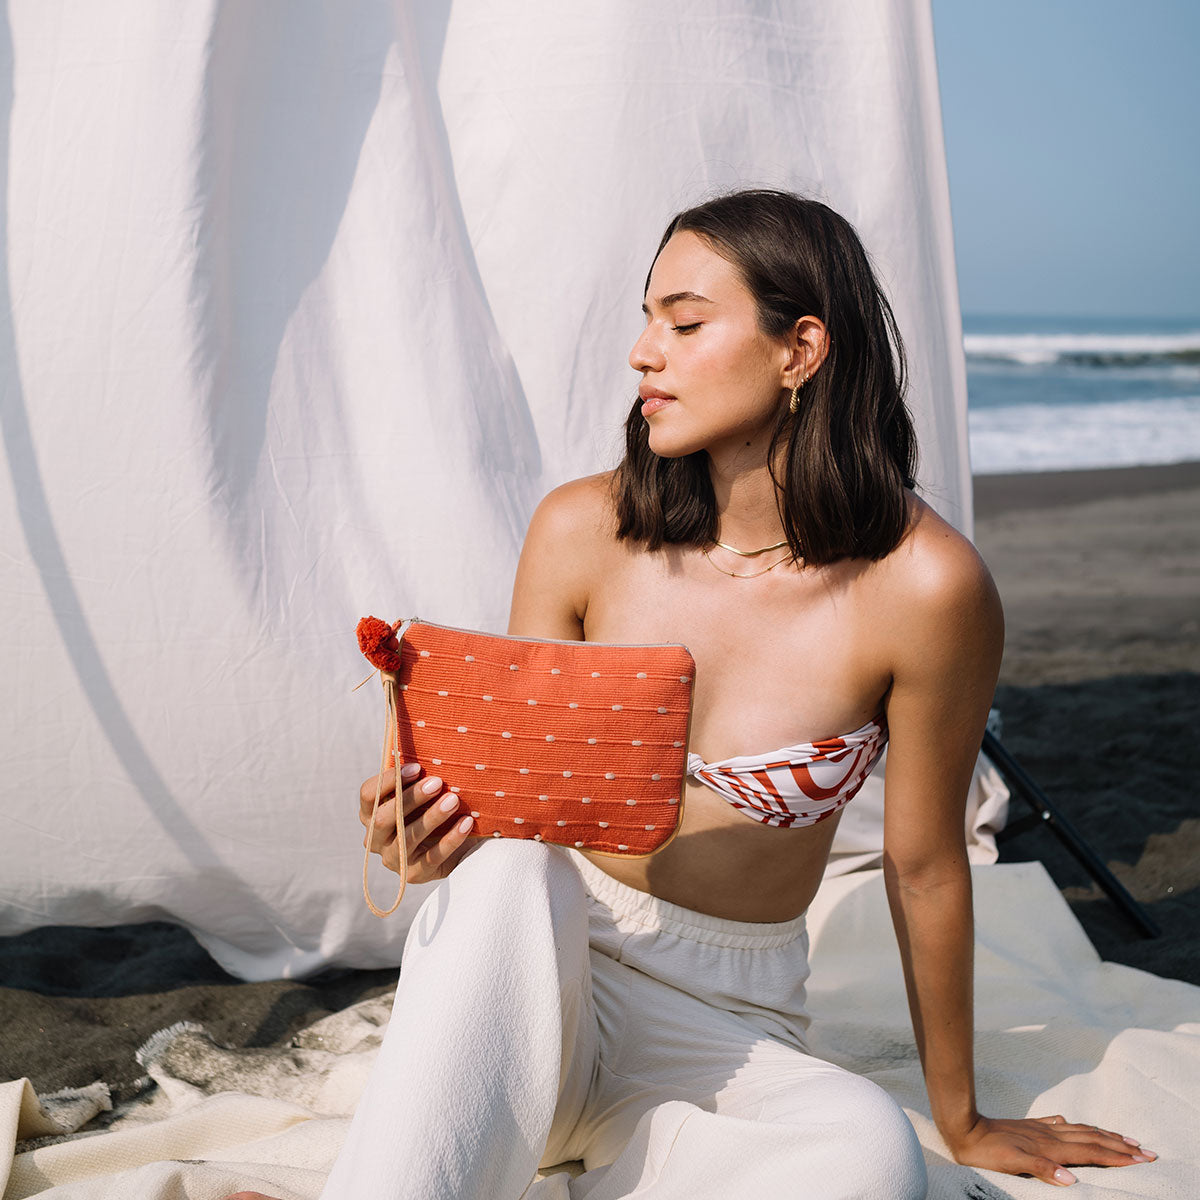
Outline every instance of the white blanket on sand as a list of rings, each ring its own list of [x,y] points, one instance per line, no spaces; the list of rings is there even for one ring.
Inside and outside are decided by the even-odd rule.
[[[1137,1136],[1160,1156],[1156,1163],[1117,1170],[1079,1168],[1075,1197],[1193,1199],[1200,1193],[1200,989],[1100,960],[1058,892],[1038,863],[976,867],[977,955],[977,1071],[981,1108],[992,1113],[1040,1115],[1058,1113]],[[60,1200],[211,1200],[246,1187],[292,1200],[317,1198],[371,1064],[389,1011],[390,997],[361,1002],[310,1027],[284,1049],[229,1051],[217,1047],[198,1027],[179,1026],[155,1036],[141,1054],[158,1087],[150,1099],[122,1113],[107,1132],[60,1139],[105,1105],[101,1086],[43,1107],[25,1080],[0,1086],[0,1131],[20,1153],[0,1159],[3,1200],[39,1195]],[[950,1160],[929,1118],[880,873],[872,870],[827,880],[810,911],[812,1051],[876,1080],[904,1106],[926,1150],[932,1199],[1017,1200],[1047,1195],[1046,1184],[960,1167]],[[726,1188],[720,1200],[740,1200]]]

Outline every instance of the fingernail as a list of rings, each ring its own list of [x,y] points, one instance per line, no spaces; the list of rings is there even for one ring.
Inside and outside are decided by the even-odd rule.
[[[439,808],[448,813],[454,811],[458,806],[458,797],[453,794],[448,794],[440,803]]]
[[[1130,1137],[1124,1137],[1123,1140],[1128,1144],[1136,1147],[1140,1147],[1140,1142]]]
[[[401,769],[401,776],[405,779],[414,779],[420,772],[420,763],[404,763]]]
[[[431,795],[440,790],[441,782],[438,778],[434,777],[426,780],[421,786],[421,790],[424,794]]]
[[[1143,1163],[1151,1161],[1150,1158],[1140,1154],[1135,1154],[1130,1156],[1133,1162]]]
[[[1155,1159],[1158,1157],[1156,1153],[1141,1147],[1139,1152],[1151,1160]]]
[[[469,832],[473,824],[473,819],[471,816],[467,816],[460,823],[458,827],[459,831],[464,833]]]
[[[1060,1167],[1054,1173],[1053,1179],[1060,1184],[1067,1185],[1074,1184],[1077,1178],[1071,1173],[1065,1169]]]

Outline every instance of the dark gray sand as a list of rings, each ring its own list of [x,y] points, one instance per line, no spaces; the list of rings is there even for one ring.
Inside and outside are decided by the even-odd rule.
[[[148,1083],[134,1053],[153,1033],[183,1020],[202,1025],[217,1042],[228,1047],[264,1047],[286,1042],[295,1033],[332,1012],[395,987],[396,971],[337,971],[303,982],[287,980],[243,984],[219,967],[186,929],[162,922],[97,929],[55,926],[0,940],[0,1080],[28,1076],[41,1094],[102,1080],[109,1085],[116,1102],[133,1098]]]
[[[976,542],[994,575],[1006,607],[1007,635],[1001,682],[1017,686],[1101,679],[1119,675],[1200,671],[1200,463],[1158,467],[1054,474],[981,477],[976,480]]]
[[[976,478],[976,541],[996,580],[1006,611],[1006,650],[996,702],[1003,718],[1003,741],[1162,929],[1160,939],[1141,938],[1049,831],[1033,830],[1002,843],[1002,862],[1038,858],[1047,866],[1103,958],[1200,984],[1200,600],[1200,463],[1162,467]]]
[[[1200,463],[1172,467],[979,478],[976,482],[977,542],[993,571],[1007,610],[1006,657],[996,703],[1003,714],[1005,743],[1165,930],[1160,940],[1142,939],[1089,882],[1084,872],[1048,832],[1038,828],[1004,845],[1004,860],[1039,858],[1045,863],[1104,957],[1200,984],[1200,556]],[[239,983],[225,974],[184,930],[160,923],[104,930],[45,928],[0,943],[0,1080],[28,1075],[42,1092],[104,1080],[124,1099],[144,1085],[133,1052],[154,1032],[177,1021],[193,1020],[228,1047],[268,1047],[336,1009],[392,986],[394,972],[342,972],[306,982]]]

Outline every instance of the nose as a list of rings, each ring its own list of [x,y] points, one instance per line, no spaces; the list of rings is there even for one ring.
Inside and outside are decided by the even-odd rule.
[[[632,347],[628,360],[631,367],[636,371],[641,372],[662,370],[665,365],[665,358],[654,332],[655,326],[651,320],[646,326]]]

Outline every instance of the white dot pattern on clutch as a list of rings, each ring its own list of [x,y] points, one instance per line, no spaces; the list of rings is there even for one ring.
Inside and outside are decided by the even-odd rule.
[[[439,758],[431,758],[431,764],[437,766],[442,765],[442,760]]]
[[[416,723],[417,727],[424,728],[426,724],[424,720],[418,720]]]
[[[424,649],[420,651],[420,657],[425,658],[430,657],[430,651]]]
[[[499,830],[493,832],[492,836],[495,838],[499,838],[502,836]]]
[[[539,842],[543,840],[542,833],[535,833],[534,840]]]
[[[479,811],[473,810],[472,809],[471,814],[472,818],[478,819],[481,815]]]
[[[481,779],[479,784],[473,785],[468,781],[461,791],[467,793],[466,797],[459,794],[459,803],[465,798],[469,799],[472,794],[484,796],[491,794],[502,800],[506,799],[508,793],[502,790],[508,787],[513,775],[519,774],[528,778],[528,783],[523,780],[517,784],[517,792],[512,793],[515,797],[519,796],[524,798],[523,802],[526,806],[520,818],[514,817],[511,810],[506,814],[497,818],[496,812],[479,817],[473,817],[477,824],[492,824],[502,838],[517,838],[526,837],[532,840],[538,827],[542,828],[543,834],[537,836],[539,840],[544,840],[548,843],[558,840],[569,846],[577,844],[572,840],[566,840],[551,833],[545,833],[544,818],[538,819],[534,814],[529,812],[528,803],[532,798],[537,805],[536,794],[524,790],[529,784],[550,783],[558,776],[563,782],[556,785],[556,794],[545,794],[543,813],[552,806],[557,807],[558,802],[587,805],[590,810],[593,805],[597,806],[597,815],[618,813],[618,819],[610,824],[608,820],[597,823],[594,817],[584,823],[594,831],[605,830],[604,834],[596,838],[599,843],[609,849],[625,854],[631,852],[639,852],[647,846],[654,844],[662,838],[648,836],[643,840],[638,831],[642,831],[649,835],[660,829],[664,838],[674,826],[674,819],[678,814],[673,813],[664,818],[661,825],[652,823],[660,819],[654,805],[664,805],[681,806],[683,801],[682,792],[679,796],[666,799],[661,795],[665,789],[661,785],[672,780],[671,770],[649,772],[645,770],[646,765],[652,769],[657,765],[654,760],[655,755],[661,756],[666,748],[673,744],[675,749],[686,748],[688,742],[684,739],[671,744],[668,738],[652,734],[652,727],[665,729],[668,725],[673,727],[673,736],[681,739],[683,735],[676,724],[677,718],[681,718],[687,699],[682,692],[674,692],[673,695],[680,697],[680,703],[676,704],[672,698],[673,685],[670,681],[675,677],[690,695],[691,685],[695,683],[695,677],[679,667],[687,668],[690,663],[682,662],[677,665],[673,662],[663,670],[657,658],[645,660],[642,664],[642,669],[638,669],[637,659],[624,659],[628,666],[611,670],[592,670],[585,659],[559,660],[568,662],[566,666],[558,665],[552,666],[546,663],[545,658],[530,661],[516,660],[504,661],[508,656],[502,648],[499,654],[491,653],[484,654],[484,659],[493,661],[481,661],[473,654],[464,654],[466,647],[460,643],[456,646],[452,644],[448,647],[448,653],[444,653],[440,642],[436,649],[430,642],[429,649],[423,654],[423,658],[437,660],[426,668],[433,677],[433,687],[425,691],[420,681],[412,686],[424,693],[427,710],[423,715],[424,721],[418,726],[418,712],[411,715],[412,728],[420,728],[422,733],[427,735],[436,730],[444,737],[443,730],[459,730],[463,741],[460,746],[466,748],[466,753],[451,751],[454,756],[451,760],[439,760],[435,763],[432,759],[426,757],[425,761],[436,767],[437,773],[441,773],[444,764],[451,764],[466,758],[468,767],[476,755],[470,752],[475,748],[481,761],[474,764],[477,771],[491,772],[488,781],[493,789],[490,793],[485,790],[487,786]],[[443,723],[447,715],[452,722],[454,709],[439,710],[431,701],[438,698],[450,700],[457,694],[449,685],[447,679],[437,680],[432,668],[444,662],[448,669],[448,678],[455,671],[452,665],[457,651],[457,661],[464,662],[472,667],[479,666],[481,671],[485,670],[493,672],[491,678],[502,683],[504,670],[528,672],[530,680],[529,688],[523,687],[513,679],[514,688],[512,684],[505,686],[505,694],[498,696],[489,694],[484,697],[484,702],[495,702],[497,707],[493,714],[497,719],[487,721],[474,712],[461,711],[459,717],[463,725],[447,725]],[[589,675],[596,682],[611,681],[618,678],[625,680],[623,687],[629,692],[629,666],[634,667],[633,675],[638,682],[650,682],[646,691],[632,694],[626,696],[630,704],[611,704],[611,694],[607,698],[599,694],[601,688],[594,688],[586,700],[579,699],[579,693],[568,701],[562,693],[571,694],[565,687],[558,691],[556,696],[551,693],[539,694],[532,683],[537,678],[545,680],[548,675],[558,677],[561,682],[579,680],[579,686],[586,691],[586,680]],[[571,744],[577,746],[584,744],[588,747],[596,748],[596,755],[590,758],[586,753],[578,764],[579,770],[563,769],[561,765],[563,756],[570,759],[571,755],[563,754],[556,763],[550,754],[534,769],[527,764],[532,760],[537,761],[537,751],[530,749],[526,752],[517,752],[517,743],[526,748],[535,746],[540,739],[548,747],[556,751],[558,742],[562,741],[562,748],[565,752]],[[542,719],[536,722],[542,725],[542,734],[536,733],[536,725],[531,729],[526,727],[534,723],[529,721],[518,730],[504,727],[496,728],[504,719],[505,710],[510,714],[516,713],[523,703],[530,708],[539,707]],[[600,756],[599,747],[602,743],[605,747],[606,757],[610,751],[617,751],[613,757],[620,758],[620,747],[624,745],[638,751],[646,750],[646,760],[632,759],[627,766],[618,771],[615,765],[607,770]],[[581,716],[585,715],[599,714],[600,719],[593,724],[593,732],[590,736],[586,731],[586,726],[591,721],[576,721],[574,729],[569,728],[573,717],[568,716],[560,728],[556,729],[560,719],[551,717],[555,709],[561,714],[565,707]],[[630,721],[625,730],[621,730],[617,723],[625,720],[624,713],[627,709],[632,716],[646,717],[655,713],[670,719],[662,726],[654,727],[644,724],[639,729],[634,722]],[[580,786],[586,784],[588,778],[603,777],[606,781],[604,785],[604,794],[600,797],[580,796],[579,788],[574,787],[574,778],[578,774]],[[642,807],[641,824],[635,819],[620,820],[618,806],[623,802],[626,807]],[[506,741],[515,743],[507,751],[507,762],[502,765],[500,761],[505,752],[497,752],[494,743],[490,743],[490,739],[498,736]],[[634,844],[629,844],[609,841],[609,837],[619,837],[622,832],[634,835]],[[573,825],[579,828],[578,818],[568,816],[556,827],[564,829]],[[655,787],[649,791],[638,792],[639,787],[644,786],[638,780],[655,783]],[[580,838],[577,848],[581,850],[587,848],[589,844],[597,844],[586,838]],[[475,692],[468,682],[466,690],[478,702],[481,693]],[[411,648],[407,648],[405,656],[415,653],[421,653],[419,646],[413,647],[409,643]],[[482,683],[490,679],[485,673],[477,676],[470,676]],[[513,722],[519,723],[521,719],[519,713],[510,717]],[[633,698],[634,695],[644,696],[645,700],[636,703]],[[604,713],[611,711],[609,723],[605,724]],[[672,678],[670,671],[673,666],[680,673]],[[616,792],[614,786],[618,779],[621,783],[621,790]],[[522,827],[527,824],[532,826],[526,835]],[[522,766],[518,765],[522,757],[526,757],[526,765]],[[467,720],[478,721],[478,724],[467,725]],[[665,689],[655,696],[655,691],[661,687]],[[482,832],[486,835],[493,831],[485,828]],[[517,811],[521,811],[519,806],[522,801],[514,801],[518,806]],[[458,788],[447,789],[453,792],[460,792]],[[435,715],[433,721],[428,720],[431,713]],[[639,735],[644,734],[650,735],[648,740]],[[646,817],[650,817],[650,823],[646,823]],[[400,681],[396,680],[397,686],[401,686]],[[646,663],[652,663],[654,670]],[[467,705],[472,697],[468,696]],[[456,769],[462,771],[462,765]],[[579,758],[577,751],[574,757]],[[515,827],[522,826],[520,830]]]
[[[548,801],[550,797],[546,794],[542,794],[538,796],[539,801]]]
[[[576,841],[574,844],[576,848],[581,848],[585,845],[583,841]]]
[[[561,819],[556,822],[558,827],[565,827],[567,823],[565,819]]]

